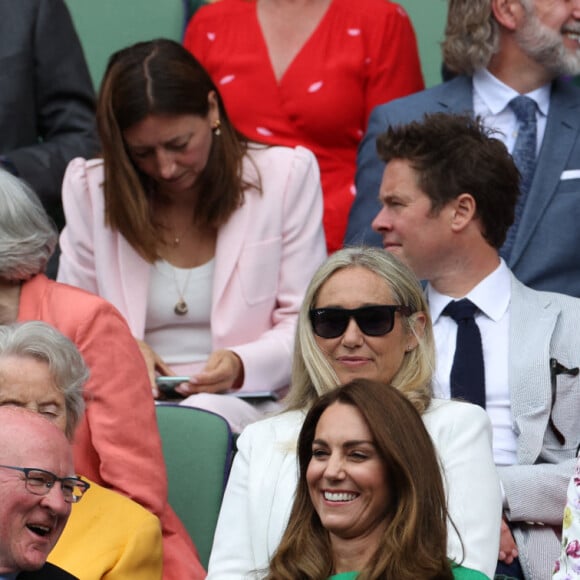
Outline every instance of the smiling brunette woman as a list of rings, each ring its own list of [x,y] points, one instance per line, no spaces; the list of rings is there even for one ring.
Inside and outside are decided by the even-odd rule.
[[[298,439],[299,476],[296,496],[287,528],[270,566],[269,580],[293,580],[297,578],[316,580],[357,578],[361,580],[417,580],[486,579],[485,574],[450,564],[446,556],[446,501],[444,488],[433,443],[416,409],[399,391],[381,383],[358,379],[323,396],[312,407],[306,417]]]
[[[157,398],[156,373],[189,377],[176,390],[191,406],[207,408],[223,415],[237,432],[247,423],[261,417],[262,409],[223,393],[283,390],[289,385],[295,322],[308,280],[325,257],[320,180],[315,157],[304,148],[270,147],[251,143],[232,127],[217,89],[207,73],[189,52],[173,41],[163,39],[135,44],[112,55],[98,99],[97,118],[104,159],[71,161],[64,178],[63,197],[67,225],[62,234],[59,280],[98,294],[113,303],[126,318],[147,362],[153,393]]]

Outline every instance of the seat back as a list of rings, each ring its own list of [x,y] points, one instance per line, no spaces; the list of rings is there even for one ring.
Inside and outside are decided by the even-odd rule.
[[[202,565],[207,568],[220,506],[232,459],[232,436],[228,423],[220,416],[207,411],[173,404],[161,404],[156,406],[157,421],[161,437],[168,478],[168,490],[169,502],[187,529],[198,550]]]
[[[183,18],[183,9],[182,0],[65,0],[68,6],[83,48],[95,88],[99,88],[108,60],[112,53],[120,49],[141,41],[146,41],[162,37],[180,41],[182,36]]]

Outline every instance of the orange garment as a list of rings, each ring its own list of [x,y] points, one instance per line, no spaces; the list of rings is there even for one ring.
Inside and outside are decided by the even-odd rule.
[[[22,284],[19,308],[18,321],[41,320],[55,327],[76,345],[90,369],[90,377],[84,388],[86,410],[75,433],[74,456],[75,470],[98,484],[115,490],[129,497],[160,517],[163,533],[164,579],[181,580],[185,578],[197,580],[206,577],[197,552],[185,528],[167,502],[167,481],[160,439],[157,429],[154,405],[147,373],[142,355],[125,321],[117,310],[103,299],[77,288],[55,282],[40,274]]]
[[[371,110],[377,105],[424,89],[415,36],[410,19],[401,7],[386,0],[333,0],[318,26],[292,62],[279,82],[275,78],[256,11],[256,2],[251,0],[223,0],[200,8],[189,23],[184,43],[208,71],[221,94],[228,114],[236,128],[252,140],[288,146],[304,145],[315,154],[320,167],[324,202],[324,226],[329,253],[342,247],[349,211],[355,192],[354,180],[358,145],[364,133]]]

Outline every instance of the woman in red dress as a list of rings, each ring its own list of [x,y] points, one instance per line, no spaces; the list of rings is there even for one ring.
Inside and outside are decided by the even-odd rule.
[[[383,0],[222,0],[199,9],[189,23],[184,43],[206,69],[219,89],[231,119],[238,130],[254,141],[290,146],[302,145],[313,151],[319,163],[324,197],[324,227],[329,252],[341,248],[349,212],[355,193],[354,183],[357,147],[365,131],[369,114],[375,105],[424,89],[414,30],[406,12],[397,4]]]

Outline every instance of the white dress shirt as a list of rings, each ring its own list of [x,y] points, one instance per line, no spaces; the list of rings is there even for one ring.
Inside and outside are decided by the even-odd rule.
[[[515,114],[509,106],[511,100],[519,95],[516,91],[499,80],[486,69],[480,69],[473,75],[473,101],[474,115],[482,117],[484,125],[489,128],[498,131],[493,136],[503,142],[509,151],[513,152],[518,132],[518,122]],[[537,154],[539,154],[545,132],[550,101],[550,83],[524,95],[533,99],[536,103],[538,108],[536,113],[537,125]]]
[[[479,308],[480,312],[476,313],[475,318],[481,334],[483,351],[486,393],[486,408],[493,427],[493,452],[496,465],[512,465],[517,463],[517,439],[512,427],[512,421],[508,374],[509,340],[509,307],[511,296],[511,285],[510,272],[502,259],[500,265],[465,296]],[[450,301],[459,299],[440,294],[432,286],[428,284],[427,293],[433,324],[436,348],[437,361],[434,385],[434,395],[438,398],[450,398],[450,375],[456,347],[457,324],[451,317],[442,315],[444,309]]]

